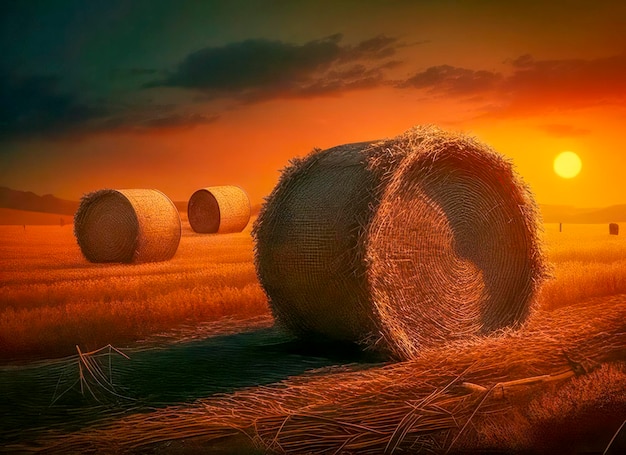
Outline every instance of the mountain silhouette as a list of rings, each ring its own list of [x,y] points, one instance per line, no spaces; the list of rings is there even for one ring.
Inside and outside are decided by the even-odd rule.
[[[49,194],[39,196],[32,192],[15,190],[5,187],[0,187],[0,208],[5,208],[28,211],[59,214],[62,215],[74,215],[78,207],[79,202],[61,199]]]
[[[622,222],[626,222],[626,204],[615,205],[603,208],[577,208],[572,206],[540,204],[540,209],[544,223],[567,223],[576,224]],[[27,211],[49,213],[74,216],[80,202],[57,198],[50,194],[41,196],[29,191],[20,191],[0,186],[0,208],[6,208]],[[187,201],[173,201],[181,213],[187,213]],[[252,207],[252,213],[256,214],[260,208],[260,203]]]

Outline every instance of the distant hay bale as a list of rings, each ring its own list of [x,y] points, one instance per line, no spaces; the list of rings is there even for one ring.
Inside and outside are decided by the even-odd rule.
[[[178,211],[169,198],[159,191],[148,189],[126,189],[122,190],[104,189],[83,196],[74,218],[74,233],[84,256],[91,262],[153,262],[167,260],[173,257],[179,245],[181,234],[181,223]]]
[[[416,127],[393,139],[343,145],[314,153],[290,163],[264,205],[253,229],[257,272],[277,320],[299,336],[356,342],[399,358],[412,358],[422,348],[518,324],[527,317],[545,270],[539,235],[541,221],[531,193],[506,159],[479,141],[431,127]]]
[[[188,218],[193,231],[200,233],[229,233],[240,232],[248,225],[250,218],[250,204],[248,196],[244,190],[236,186],[218,186],[204,188],[193,193],[188,204]]]
[[[619,225],[616,223],[610,223],[609,226],[609,234],[612,235],[619,235]]]

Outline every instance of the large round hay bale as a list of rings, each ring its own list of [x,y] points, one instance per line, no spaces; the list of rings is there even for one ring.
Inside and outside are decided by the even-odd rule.
[[[87,259],[92,262],[151,262],[167,260],[173,257],[179,245],[181,234],[181,225],[179,213],[172,201],[160,191],[148,189],[125,189],[121,190],[103,189],[83,196],[74,218],[74,232],[82,252]]]
[[[216,186],[201,189],[193,193],[188,203],[188,219],[193,230],[198,233],[229,233],[240,232],[248,225],[250,218],[250,204],[248,196],[244,190],[236,186]]]
[[[534,295],[545,273],[539,237],[540,218],[533,196],[507,160],[487,146],[471,138],[446,132],[434,127],[416,127],[393,139],[344,145],[312,153],[288,166],[262,208],[253,230],[257,273],[277,319],[295,334],[360,343],[398,358],[410,358],[423,348],[521,323],[529,313]]]

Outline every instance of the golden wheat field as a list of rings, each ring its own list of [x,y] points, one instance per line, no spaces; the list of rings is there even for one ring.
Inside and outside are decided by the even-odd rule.
[[[252,259],[252,243],[248,232],[218,236],[201,236],[184,229],[179,249],[172,260],[154,263],[114,265],[92,264],[83,258],[73,235],[71,226],[2,226],[0,230],[0,272],[2,276],[2,301],[0,305],[0,359],[34,357],[45,358],[73,354],[77,344],[89,351],[106,344],[122,345],[175,328],[190,327],[228,317],[243,319],[268,313],[266,299],[257,282]]]
[[[392,364],[308,352],[271,331],[272,322],[266,299],[256,279],[250,233],[202,236],[184,229],[179,249],[171,261],[150,264],[106,265],[89,263],[82,257],[69,226],[0,226],[0,270],[2,293],[0,308],[0,382],[9,398],[1,417],[0,452],[93,453],[463,453],[594,453],[617,448],[621,438],[609,443],[626,417],[626,241],[623,236],[609,236],[607,225],[565,225],[560,233],[557,225],[545,225],[544,244],[552,273],[537,299],[535,311],[523,327],[428,350],[414,360]],[[109,344],[127,354],[130,360],[115,358],[120,372],[102,352],[78,356]],[[160,340],[159,350],[146,348],[150,340]],[[209,390],[207,382],[220,385]]]

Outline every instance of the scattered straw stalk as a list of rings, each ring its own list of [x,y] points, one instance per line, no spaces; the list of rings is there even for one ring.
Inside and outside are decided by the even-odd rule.
[[[615,298],[591,301],[550,312],[538,312],[521,331],[506,330],[497,335],[451,344],[440,349],[425,350],[413,360],[361,371],[334,372],[330,374],[295,377],[275,385],[254,388],[203,400],[186,407],[171,407],[148,415],[132,416],[73,435],[60,435],[42,442],[49,452],[105,450],[115,446],[118,451],[144,453],[168,441],[179,439],[193,439],[199,444],[244,433],[260,448],[271,453],[390,453],[402,451],[443,453],[450,449],[457,451],[476,443],[483,421],[507,416],[511,409],[522,409],[536,396],[551,387],[569,383],[576,374],[583,376],[603,363],[626,360],[626,294]],[[584,368],[579,371],[572,362]]]

